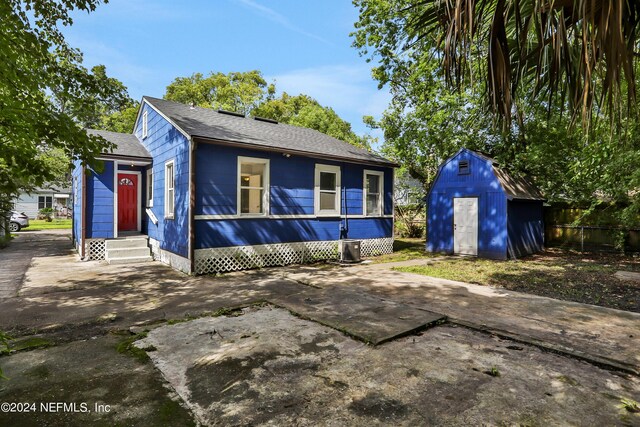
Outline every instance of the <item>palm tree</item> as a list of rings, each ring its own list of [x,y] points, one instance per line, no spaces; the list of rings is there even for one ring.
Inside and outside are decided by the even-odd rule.
[[[404,10],[407,14],[407,32],[411,44],[430,37],[442,59],[442,64],[448,81],[458,87],[473,76],[472,70],[482,69],[486,74],[488,103],[492,111],[508,125],[514,112],[523,87],[533,88],[533,93],[525,94],[550,106],[554,101],[566,105],[575,119],[581,117],[584,125],[590,123],[593,111],[607,111],[612,118],[617,114],[625,114],[634,106],[636,91],[634,67],[637,61],[638,25],[640,18],[640,1],[630,0],[419,0]]]

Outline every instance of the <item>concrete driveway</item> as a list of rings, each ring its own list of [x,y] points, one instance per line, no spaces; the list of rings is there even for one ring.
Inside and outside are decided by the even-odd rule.
[[[640,416],[620,407],[623,398],[640,400],[639,358],[640,315],[391,271],[385,266],[334,267],[325,265],[278,268],[213,277],[190,277],[157,263],[113,266],[98,262],[80,262],[70,250],[69,238],[43,232],[32,238],[33,250],[23,240],[0,252],[0,260],[19,259],[22,264],[0,264],[0,276],[14,285],[0,300],[0,328],[19,338],[16,344],[38,340],[54,347],[0,357],[0,366],[11,381],[0,381],[0,402],[12,399],[106,399],[115,410],[107,414],[74,416],[0,414],[0,422],[61,421],[79,425],[97,419],[106,423],[144,424],[145,415],[131,410],[131,398],[147,402],[147,415],[173,407],[169,418],[211,424],[277,423],[369,425],[373,423],[465,425],[469,423],[518,424],[640,424]],[[115,391],[95,394],[95,387],[119,387],[115,382],[101,383],[108,373],[96,369],[95,360],[87,355],[118,343],[131,338],[126,331],[140,331],[151,329],[148,338],[136,344],[147,350],[163,378],[156,378],[146,363],[139,365],[113,350],[114,371],[132,373],[120,381],[164,382],[174,393],[161,398],[156,394],[136,395],[134,386],[128,389],[132,396],[121,396]],[[71,377],[42,376],[43,382],[66,392],[43,395],[33,381],[33,368],[55,373],[70,358],[79,361]],[[215,317],[234,307],[256,306],[237,313],[241,317]]]
[[[37,231],[31,232],[27,231],[23,231],[16,234],[9,248],[0,251],[0,300],[17,296],[17,293],[22,284],[23,277],[27,270],[33,258],[37,257],[56,256],[69,254],[71,250],[71,239],[70,230],[50,230],[48,231]]]

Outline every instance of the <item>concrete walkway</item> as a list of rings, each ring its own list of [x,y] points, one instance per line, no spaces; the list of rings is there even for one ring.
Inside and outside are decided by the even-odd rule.
[[[351,290],[338,291],[306,286],[282,276],[277,269],[232,273],[221,277],[187,276],[157,262],[126,265],[110,265],[98,261],[79,262],[76,254],[69,253],[65,255],[34,257],[22,279],[17,297],[0,300],[0,326],[14,336],[37,334],[56,335],[62,342],[82,339],[111,330],[169,320],[202,316],[224,308],[246,306],[267,301],[290,310],[301,316],[346,333],[364,342],[378,344],[413,331],[426,328],[445,319],[442,314]]]
[[[4,250],[0,250],[0,299],[15,297],[19,291],[25,273],[35,257],[56,256],[69,254],[71,249],[70,230],[50,230],[48,231],[23,231],[16,234],[9,247]]]

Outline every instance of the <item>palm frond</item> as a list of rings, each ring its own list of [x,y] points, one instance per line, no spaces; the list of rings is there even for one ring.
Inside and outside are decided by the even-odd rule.
[[[442,56],[442,66],[448,82],[455,87],[463,86],[479,67],[473,61],[485,61],[488,107],[508,126],[514,111],[514,98],[525,84],[534,88],[533,98],[550,106],[555,102],[565,104],[576,120],[579,116],[586,127],[590,122],[594,104],[611,114],[628,113],[635,103],[636,95],[634,66],[638,41],[638,24],[640,20],[640,2],[632,0],[597,1],[593,0],[425,0],[405,9],[407,16],[407,33],[411,40],[431,39]]]

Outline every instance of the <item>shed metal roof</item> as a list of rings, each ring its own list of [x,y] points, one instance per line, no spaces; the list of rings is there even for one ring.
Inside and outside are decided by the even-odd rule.
[[[97,135],[102,137],[115,145],[115,147],[112,152],[104,154],[109,154],[117,156],[121,156],[141,158],[147,158],[152,159],[149,153],[135,135],[101,130],[87,129],[87,133],[93,135]]]
[[[222,113],[208,108],[194,107],[179,103],[162,99],[145,96],[143,100],[168,118],[183,131],[192,137],[247,145],[251,148],[288,151],[303,154],[318,155],[339,160],[345,160],[377,164],[392,167],[397,165],[381,156],[332,137],[315,130],[281,123],[274,123],[253,118]]]

